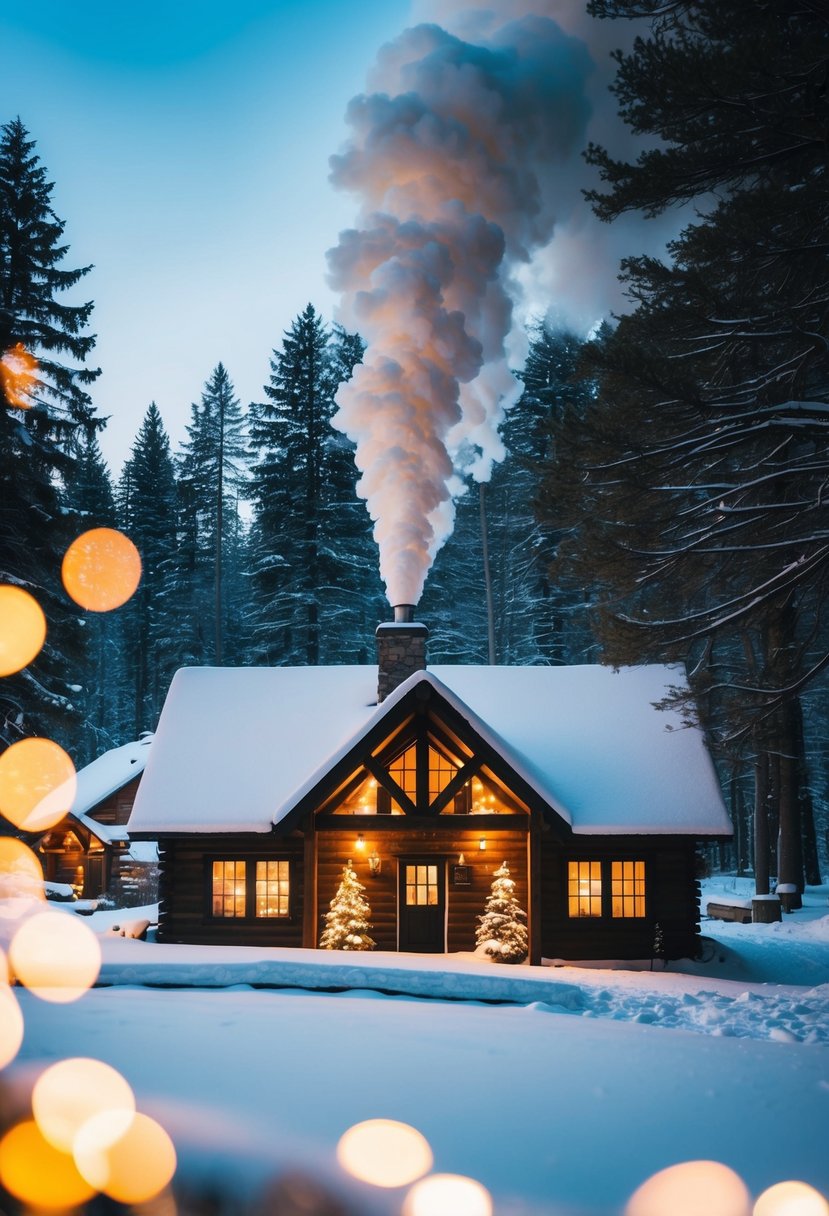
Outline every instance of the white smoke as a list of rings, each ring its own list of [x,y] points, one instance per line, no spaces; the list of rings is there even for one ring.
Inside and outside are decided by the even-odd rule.
[[[519,4],[501,2],[497,12],[471,13],[462,5],[451,16],[454,32],[427,23],[408,30],[380,52],[368,93],[353,99],[346,113],[352,136],[341,154],[332,158],[332,182],[359,197],[358,222],[328,254],[331,286],[344,293],[340,321],[363,336],[368,348],[351,381],[340,389],[335,424],[356,442],[361,493],[373,519],[389,602],[417,604],[431,561],[453,527],[453,502],[466,472],[483,481],[504,452],[497,428],[522,388],[507,366],[521,359],[522,285],[533,285],[533,256],[550,245],[557,220],[588,211],[579,194],[585,172],[576,173],[591,114],[587,83],[595,66],[585,42],[544,13],[513,18]],[[539,0],[551,15],[572,7],[563,0]],[[598,318],[585,316],[584,331]]]

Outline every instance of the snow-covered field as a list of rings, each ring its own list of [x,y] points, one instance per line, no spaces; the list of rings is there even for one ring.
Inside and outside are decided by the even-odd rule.
[[[488,1186],[498,1213],[619,1213],[635,1188],[657,1169],[692,1158],[721,1160],[741,1174],[754,1195],[775,1182],[798,1177],[829,1194],[829,911],[826,888],[809,892],[807,907],[775,926],[731,925],[705,920],[706,962],[659,970],[600,967],[500,967],[471,955],[445,958],[162,946],[104,935],[103,984],[72,1005],[52,1006],[21,990],[26,1029],[22,1052],[8,1072],[23,1092],[42,1064],[70,1054],[95,1056],[116,1066],[135,1087],[140,1106],[167,1126],[180,1154],[180,1178],[251,1196],[275,1173],[300,1167],[355,1200],[354,1210],[398,1213],[403,1192],[370,1191],[340,1174],[333,1154],[338,1138],[351,1124],[374,1116],[400,1119],[422,1130],[435,1150],[435,1170],[470,1175]],[[141,915],[134,910],[90,917],[93,928]],[[728,880],[737,896],[741,880]]]

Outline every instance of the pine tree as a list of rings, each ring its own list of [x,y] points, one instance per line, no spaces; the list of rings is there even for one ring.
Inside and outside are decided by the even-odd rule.
[[[341,882],[334,898],[330,903],[330,909],[325,915],[325,927],[320,939],[320,949],[372,950],[376,942],[369,936],[370,922],[370,906],[364,894],[365,888],[358,880],[349,860],[344,868]]]
[[[78,456],[86,437],[101,426],[85,389],[100,373],[83,365],[96,340],[86,332],[93,304],[70,305],[62,302],[61,293],[75,286],[91,267],[69,270],[61,265],[69,249],[63,241],[64,224],[52,211],[52,186],[21,121],[17,119],[0,128],[0,581],[20,584],[34,594],[46,614],[49,630],[44,650],[24,672],[4,680],[0,702],[0,739],[8,744],[25,735],[44,734],[74,748],[83,708],[78,689],[85,676],[83,616],[66,598],[60,585],[60,565],[65,548],[84,527],[69,503],[69,489],[77,476]]]
[[[177,551],[175,471],[168,437],[156,402],[150,404],[121,476],[119,521],[140,551],[143,569],[141,585],[123,612],[123,646],[125,674],[124,734],[137,738],[141,732],[154,729],[173,672],[179,664],[179,623],[185,612],[176,597]]]
[[[220,362],[206,383],[199,403],[194,403],[180,464],[179,485],[183,551],[190,590],[189,660],[198,664],[209,661],[222,666],[230,635],[245,601],[238,587],[226,587],[225,570],[229,550],[239,537],[238,496],[246,491],[245,444],[245,422],[229,376]]]
[[[510,877],[508,865],[505,860],[494,875],[490,894],[487,899],[484,914],[478,918],[479,926],[476,932],[476,944],[497,962],[516,963],[524,960],[528,952],[527,918],[514,895],[515,883]]]

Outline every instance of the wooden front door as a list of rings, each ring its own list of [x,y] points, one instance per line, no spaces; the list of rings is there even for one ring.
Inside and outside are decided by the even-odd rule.
[[[445,864],[442,859],[428,858],[401,858],[399,864],[400,891],[399,896],[399,950],[405,952],[444,953],[446,948],[445,927],[446,898],[445,875]]]

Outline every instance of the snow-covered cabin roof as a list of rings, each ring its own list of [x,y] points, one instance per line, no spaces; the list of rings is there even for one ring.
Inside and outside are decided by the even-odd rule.
[[[377,667],[182,668],[173,679],[128,827],[130,834],[268,832],[419,683],[426,682],[468,721],[472,729],[496,747],[513,769],[579,834],[661,833],[705,836],[730,835],[731,829],[712,762],[699,729],[683,726],[679,713],[653,707],[685,678],[680,668],[653,665],[616,670],[601,666],[433,666],[408,678],[379,707],[376,703]]]
[[[69,812],[79,819],[87,815],[102,802],[143,772],[150,752],[154,736],[147,734],[140,739],[109,750],[78,771],[76,793]],[[123,828],[119,828],[115,834],[122,838],[125,834]],[[98,833],[102,825],[91,825]]]

